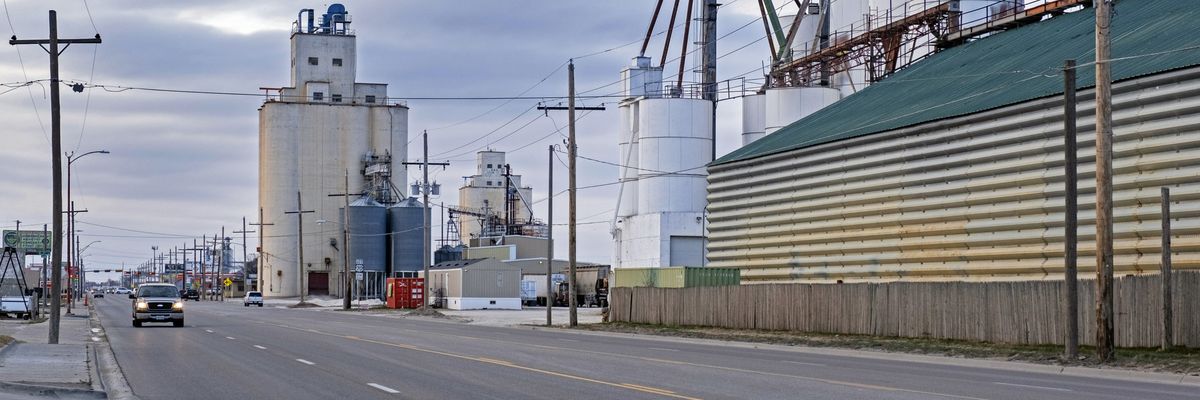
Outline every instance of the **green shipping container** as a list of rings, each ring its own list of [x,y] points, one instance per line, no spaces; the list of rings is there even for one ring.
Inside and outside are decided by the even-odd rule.
[[[675,288],[738,285],[740,284],[740,269],[732,268],[676,267],[664,267],[662,268],[614,268],[614,278],[613,287],[646,287]]]

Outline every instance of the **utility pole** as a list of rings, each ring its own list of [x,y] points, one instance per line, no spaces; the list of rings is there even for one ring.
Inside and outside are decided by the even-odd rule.
[[[702,62],[702,73],[703,99],[711,101],[713,105],[711,118],[713,130],[712,153],[712,160],[715,160],[716,150],[716,112],[717,92],[716,88],[717,70],[717,40],[716,31],[718,6],[717,0],[704,0],[704,7],[702,11],[702,22],[703,50],[701,54]],[[800,10],[799,13],[803,14],[806,10]],[[825,15],[825,9],[820,10]]]
[[[421,186],[423,209],[423,258],[422,262],[423,266],[423,274],[425,282],[424,287],[422,310],[427,308],[430,290],[429,281],[429,265],[431,261],[431,230],[429,196],[431,188],[429,181],[428,171],[429,165],[439,165],[445,168],[450,163],[430,163],[428,160],[428,135],[427,131],[423,131],[423,158],[421,163],[423,172],[423,181]],[[412,163],[404,162],[403,165],[410,165],[419,163]]]
[[[1095,69],[1096,85],[1096,211],[1097,316],[1096,342],[1098,357],[1101,362],[1111,362],[1115,355],[1113,288],[1113,243],[1112,166],[1113,144],[1111,93],[1110,34],[1112,0],[1095,1],[1096,23],[1095,29],[1096,57]]]
[[[1066,291],[1066,320],[1067,331],[1065,357],[1069,360],[1075,360],[1078,356],[1079,327],[1078,322],[1077,243],[1077,220],[1078,214],[1077,171],[1076,80],[1076,64],[1074,59],[1065,61],[1064,70],[1064,130],[1065,185],[1064,268]]]
[[[227,260],[225,258],[225,250],[227,249],[225,227],[222,225],[221,234],[218,245],[219,259],[220,261],[214,271],[214,285],[219,286],[218,292],[221,293],[220,297],[223,302],[224,299],[225,286],[224,288],[221,284],[221,275],[224,271],[224,265]]]
[[[1171,239],[1172,241],[1170,202],[1170,195],[1169,188],[1161,187],[1161,220],[1162,228],[1161,251],[1161,288],[1163,313],[1162,325],[1161,350],[1167,350],[1173,346],[1173,335],[1172,272],[1172,260]]]
[[[576,110],[604,110],[604,107],[575,107],[574,69],[573,60],[568,62],[568,104],[567,108],[559,107],[538,106],[538,110],[567,110],[569,122],[568,147],[568,155],[569,163],[568,167],[569,185],[568,241],[569,275],[568,279],[569,289],[569,326],[577,326],[576,281],[576,207],[577,203],[576,192],[576,121],[575,114]]]
[[[344,198],[343,219],[342,225],[343,241],[342,249],[343,255],[342,288],[343,302],[342,306],[343,310],[349,310],[351,307],[351,282],[349,265],[350,263],[350,247],[349,234],[350,227],[349,211],[349,198],[352,194],[349,191],[349,173],[346,169],[343,193],[337,194],[331,194],[328,196],[340,196]]]
[[[62,221],[63,206],[61,189],[62,185],[61,114],[59,96],[59,57],[61,53],[59,44],[98,44],[102,41],[99,34],[90,39],[60,39],[58,36],[56,10],[49,10],[49,39],[18,40],[14,34],[9,45],[49,45],[44,48],[50,56],[50,88],[52,127],[51,151],[52,155],[52,208],[54,240],[52,247],[53,278],[55,291],[61,292],[59,285],[61,283],[63,254],[60,240],[63,236]],[[58,293],[51,295],[51,313],[48,337],[48,344],[59,344],[60,313],[61,300]]]
[[[300,298],[299,302],[304,304],[305,298],[304,278],[303,249],[303,231],[302,227],[303,223],[303,214],[308,213],[314,213],[314,210],[304,210],[302,205],[301,192],[297,190],[297,209],[293,211],[285,211],[284,214],[296,214],[297,218],[297,233],[298,243],[297,274],[298,290]]]
[[[185,248],[185,250],[196,252],[199,252],[193,254],[194,262],[199,262],[199,267],[197,271],[196,265],[193,265],[193,284],[197,283],[197,279],[199,279],[197,292],[199,292],[198,301],[204,297],[203,278],[202,279],[203,265],[203,254],[204,248],[198,246],[196,239],[193,239],[193,246],[190,248]],[[198,271],[202,274],[197,274]]]
[[[264,212],[262,207],[260,206],[258,222],[249,224],[250,225],[258,227],[259,238],[257,247],[258,255],[256,262],[257,271],[256,288],[259,292],[263,292],[262,283],[264,278],[263,271],[263,266],[265,262],[265,256],[266,254],[263,246],[264,226],[271,226],[275,224],[264,222]]]
[[[573,327],[577,326],[577,312],[576,295],[577,291],[576,272],[576,240],[577,236],[576,219],[577,205],[576,186],[576,157],[577,153],[576,136],[575,94],[574,69],[573,60],[570,60],[568,71],[568,89],[569,93],[568,104],[569,131],[568,138],[569,184],[569,213],[568,217],[569,229],[568,236],[569,278],[569,326]]]
[[[553,176],[555,153],[554,145],[550,145],[548,157],[548,176],[547,203],[547,235],[546,278],[546,326],[552,326],[552,312],[553,302],[551,296],[553,292],[552,285],[553,241],[553,199],[554,195],[553,184]]]
[[[239,231],[234,231],[231,233],[241,233],[243,237],[243,258],[242,260],[243,282],[245,285],[245,281],[249,276],[249,271],[247,271],[246,266],[248,259],[248,244],[247,233],[256,233],[252,230],[248,230],[247,225],[247,220],[243,216],[242,221],[243,228]],[[247,287],[250,285],[246,285]]]

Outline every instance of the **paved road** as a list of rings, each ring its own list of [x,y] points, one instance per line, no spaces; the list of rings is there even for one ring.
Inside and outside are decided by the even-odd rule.
[[[135,393],[144,399],[282,398],[547,399],[580,398],[660,399],[1108,399],[1200,399],[1200,389],[1194,387],[847,356],[587,335],[573,333],[489,327],[331,311],[244,307],[236,303],[187,302],[187,327],[174,329],[168,324],[134,328],[129,323],[128,299],[110,298],[97,300],[97,307],[118,361]]]

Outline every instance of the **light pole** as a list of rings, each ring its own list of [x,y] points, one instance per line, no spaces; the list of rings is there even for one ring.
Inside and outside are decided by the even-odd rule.
[[[151,266],[151,274],[157,277],[157,262],[156,264],[158,246],[151,246],[152,251]]]
[[[80,296],[86,295],[86,278],[83,259],[84,257],[84,252],[92,245],[97,243],[101,243],[101,241],[97,240],[96,241],[92,241],[80,248],[78,252],[79,256],[77,258],[79,268],[78,268],[80,280],[79,286],[79,290]]]
[[[111,154],[106,150],[96,150],[77,155],[76,156],[74,151],[66,154],[68,162],[67,169],[67,204],[72,204],[72,164],[79,159],[91,154]],[[69,213],[67,232],[75,233],[75,224],[74,222],[75,212],[73,205]],[[67,259],[72,259],[71,254],[73,254],[70,249],[72,242],[71,237],[69,236],[65,239],[68,247],[67,252]],[[81,285],[82,287],[82,271],[80,271]],[[68,275],[68,283],[70,280],[69,273]],[[67,264],[72,265],[73,263]]]

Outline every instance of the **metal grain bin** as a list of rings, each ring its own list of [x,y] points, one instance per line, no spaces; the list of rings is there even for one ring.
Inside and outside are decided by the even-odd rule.
[[[385,207],[379,203],[369,198],[361,198],[351,203],[348,211],[350,223],[349,233],[351,270],[362,260],[363,270],[386,272],[387,268],[387,212]]]
[[[423,214],[424,206],[414,198],[408,198],[396,204],[388,209],[390,223],[389,226],[391,245],[392,272],[407,271],[415,271],[423,269],[424,265],[422,261],[424,241],[423,233],[424,225]]]
[[[664,267],[660,268],[618,268],[613,270],[614,275],[612,287],[648,287],[671,288],[718,286],[735,285],[740,284],[740,269],[732,268],[681,267]]]

